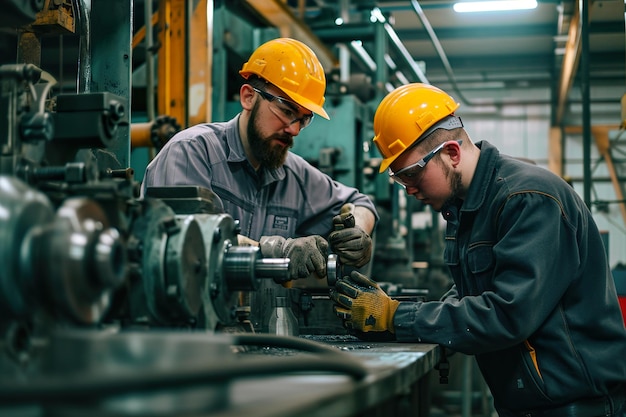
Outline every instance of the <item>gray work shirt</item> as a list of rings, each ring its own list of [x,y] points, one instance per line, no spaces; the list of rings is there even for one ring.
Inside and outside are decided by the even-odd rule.
[[[286,237],[294,237],[315,234],[327,237],[332,227],[332,218],[339,213],[342,205],[349,202],[369,208],[377,217],[375,208],[371,200],[356,189],[337,182],[311,165],[298,155],[289,151],[284,165],[277,169],[260,168],[257,173],[246,158],[238,127],[238,116],[227,122],[200,124],[179,132],[165,145],[147,167],[142,186],[142,195],[149,186],[197,185],[212,190],[222,201],[225,211],[240,222],[241,234],[257,241],[261,236],[278,235]]]

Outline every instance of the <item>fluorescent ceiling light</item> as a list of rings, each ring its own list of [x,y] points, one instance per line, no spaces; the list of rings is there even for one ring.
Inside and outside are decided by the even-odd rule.
[[[479,1],[457,2],[453,7],[456,12],[480,12],[497,11],[520,10],[533,9],[537,7],[537,0],[485,0],[483,1]]]

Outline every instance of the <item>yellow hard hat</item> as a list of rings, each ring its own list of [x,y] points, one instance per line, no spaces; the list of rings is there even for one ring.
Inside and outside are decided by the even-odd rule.
[[[459,105],[455,100],[446,93],[431,85],[419,83],[411,83],[397,88],[385,96],[377,108],[374,118],[374,136],[373,141],[376,145],[383,158],[379,172],[384,172],[394,160],[414,143],[427,136],[437,128],[437,124],[448,116],[452,115]],[[459,119],[458,124],[450,127],[463,127]]]
[[[277,38],[264,43],[255,50],[239,72],[247,80],[253,73],[279,88],[295,102],[301,106],[325,118],[330,119],[323,107],[325,99],[324,94],[326,86],[326,82],[324,70],[316,55],[308,46],[301,42],[290,38]]]

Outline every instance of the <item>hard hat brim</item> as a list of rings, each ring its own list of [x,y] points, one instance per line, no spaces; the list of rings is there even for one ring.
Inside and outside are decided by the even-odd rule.
[[[292,94],[287,94],[293,101],[299,105],[328,120],[330,120],[329,116],[322,106],[319,105],[310,100],[307,99],[301,95],[294,93],[290,93]]]

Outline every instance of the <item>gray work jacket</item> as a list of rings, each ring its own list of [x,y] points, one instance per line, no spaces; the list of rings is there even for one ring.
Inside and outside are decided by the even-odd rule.
[[[445,207],[441,212],[447,221],[444,256],[453,277],[454,285],[441,302],[401,303],[394,319],[397,340],[417,340],[440,344],[453,350],[475,355],[482,373],[493,395],[496,408],[501,416],[508,416],[520,411],[559,405],[581,398],[606,394],[615,385],[626,380],[626,333],[602,239],[590,212],[571,186],[544,168],[501,155],[495,147],[486,142],[479,142],[480,158],[465,201]]]
[[[179,132],[168,142],[147,167],[142,186],[143,191],[150,186],[197,185],[213,191],[220,198],[227,213],[240,222],[241,234],[257,241],[261,236],[278,235],[286,237],[294,237],[316,234],[327,237],[332,227],[332,218],[339,213],[342,205],[348,202],[368,208],[377,216],[372,200],[356,189],[337,182],[308,163],[301,157],[289,152],[284,165],[276,170],[262,167],[257,173],[247,160],[239,133],[238,116],[227,122],[200,124]]]

